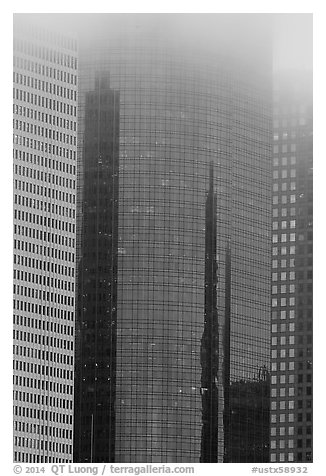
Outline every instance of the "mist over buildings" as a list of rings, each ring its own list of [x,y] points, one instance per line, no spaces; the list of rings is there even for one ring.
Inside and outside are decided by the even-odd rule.
[[[161,462],[312,462],[312,139],[312,14],[81,14],[16,14],[14,20],[13,98],[14,186],[14,459],[18,462]]]
[[[165,44],[170,39],[171,45],[178,46],[188,52],[194,49],[200,49],[210,55],[222,51],[227,56],[231,56],[234,51],[253,62],[263,60],[261,52],[266,51],[266,42],[270,42],[273,49],[273,68],[275,72],[298,70],[312,71],[312,14],[302,13],[226,13],[104,13],[88,13],[34,14],[14,14],[15,23],[31,20],[46,29],[57,31],[61,33],[76,36],[82,45],[90,44],[97,40],[101,41],[105,36],[116,37],[127,31],[136,37],[146,33],[164,40]]]

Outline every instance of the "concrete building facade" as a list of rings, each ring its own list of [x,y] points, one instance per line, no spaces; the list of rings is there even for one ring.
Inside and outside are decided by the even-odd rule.
[[[272,336],[271,359],[271,462],[312,462],[312,328],[313,290],[312,286],[313,246],[313,193],[312,189],[313,169],[312,81],[310,73],[301,72],[279,75],[275,83],[274,104],[273,186],[272,259],[272,319],[271,326]]]
[[[14,286],[13,290],[14,306],[14,330],[13,341],[14,363],[13,387],[14,409],[14,461],[28,463],[67,462],[72,460],[74,339],[76,218],[77,89],[77,52],[74,40],[32,25],[25,15],[16,15],[14,23],[13,105],[14,179]]]

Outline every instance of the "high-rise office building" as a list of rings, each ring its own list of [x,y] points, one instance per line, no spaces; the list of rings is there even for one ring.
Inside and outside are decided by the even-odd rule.
[[[265,29],[262,24],[258,42],[251,24],[245,32],[236,19],[220,18],[218,28],[200,28],[200,21],[178,16],[110,17],[102,15],[99,23],[81,49],[80,72],[79,172],[80,176],[78,239],[78,281],[76,327],[74,462],[227,462],[248,460],[248,453],[257,461],[267,460],[269,428],[266,395],[270,353],[270,269],[271,167],[271,52]],[[231,442],[240,439],[244,448],[235,449]],[[227,40],[232,25],[232,42]],[[88,31],[93,29],[88,17]]]
[[[271,391],[271,462],[312,462],[312,274],[313,196],[312,187],[313,171],[312,82],[311,73],[297,72],[280,74],[275,82],[274,103],[273,199],[272,270],[272,308]]]
[[[76,211],[77,71],[76,44],[71,38],[51,33],[39,26],[32,26],[27,15],[15,15],[14,24],[13,121],[14,137],[14,343],[14,460],[18,462],[66,462],[72,460],[74,340]]]

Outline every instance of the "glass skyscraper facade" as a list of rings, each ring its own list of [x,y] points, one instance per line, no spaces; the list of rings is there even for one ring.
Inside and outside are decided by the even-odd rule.
[[[74,456],[75,462],[200,462],[267,461],[269,432],[268,409],[270,322],[271,122],[271,53],[267,35],[246,44],[246,33],[237,32],[239,43],[227,44],[225,26],[221,23],[221,35],[212,43],[192,34],[186,19],[181,30],[171,17],[158,22],[156,17],[131,17],[107,24],[103,15],[98,41],[89,41],[80,47],[79,130],[79,165],[78,276],[76,338]],[[243,417],[250,411],[250,419]]]
[[[274,101],[273,182],[272,287],[272,317],[271,380],[271,462],[312,462],[312,333],[313,289],[312,285],[313,247],[313,133],[312,110],[312,82],[311,73],[294,71],[286,74],[280,74],[275,82]]]
[[[76,207],[77,75],[76,44],[73,39],[50,32],[29,22],[26,15],[15,15],[14,24],[13,94],[14,210],[14,261],[13,278],[14,317],[13,345],[14,461],[29,463],[72,461],[74,341]]]

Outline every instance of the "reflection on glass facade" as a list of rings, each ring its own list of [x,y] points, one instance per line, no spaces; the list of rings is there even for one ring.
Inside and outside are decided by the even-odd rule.
[[[116,28],[112,26],[99,42],[81,48],[80,127],[83,200],[79,267],[78,342],[76,369],[78,390],[76,396],[75,461],[156,462],[221,462],[233,452],[225,449],[224,430],[227,412],[233,405],[232,389],[237,382],[247,382],[241,390],[250,406],[252,386],[260,386],[259,370],[269,366],[270,267],[269,258],[270,234],[270,86],[267,78],[270,72],[269,48],[263,48],[260,59],[204,50],[201,43],[189,45],[171,29],[138,20]],[[99,97],[98,78],[106,84],[108,122],[102,127],[101,113],[106,102]],[[261,411],[253,412],[248,425],[257,417],[260,422],[265,403],[263,399]],[[244,435],[244,445],[252,446],[252,441]]]
[[[270,388],[269,375],[266,368],[261,370],[256,381],[236,381],[232,383],[229,389],[229,409],[228,418],[224,426],[225,451],[224,462],[269,462],[269,441],[270,397]]]
[[[210,165],[209,190],[207,195],[206,204],[205,243],[205,310],[204,329],[201,346],[201,358],[202,372],[201,383],[202,405],[202,419],[203,417],[201,448],[201,462],[217,462],[218,438],[218,373],[219,357],[218,353],[219,349],[218,328],[217,301],[217,271],[216,248],[216,194],[214,193],[213,178],[213,164]]]
[[[78,297],[78,316],[76,328],[76,356],[75,397],[76,401],[74,454],[77,459],[83,462],[112,460],[114,454],[115,430],[114,398],[115,392],[116,331],[118,226],[118,181],[119,159],[119,94],[111,89],[107,78],[96,77],[94,91],[90,91],[85,95],[83,157],[84,162],[81,201],[82,212],[80,253],[81,257],[78,270],[80,282]]]

